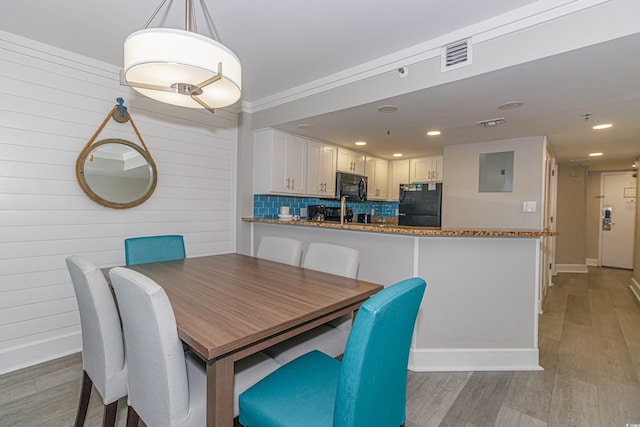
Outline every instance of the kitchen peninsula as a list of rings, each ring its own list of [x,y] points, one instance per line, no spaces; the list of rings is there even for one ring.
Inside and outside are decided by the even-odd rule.
[[[388,225],[349,223],[345,224],[311,221],[284,222],[276,220],[256,218],[243,218],[250,225],[253,252],[263,236],[280,236],[301,240],[306,248],[310,242],[323,242],[347,246],[360,250],[360,265],[358,278],[387,286],[408,277],[419,276],[427,280],[427,290],[419,312],[410,354],[409,369],[416,371],[519,370],[541,370],[538,363],[537,320],[539,309],[540,258],[541,238],[550,234],[542,231],[441,229]]]

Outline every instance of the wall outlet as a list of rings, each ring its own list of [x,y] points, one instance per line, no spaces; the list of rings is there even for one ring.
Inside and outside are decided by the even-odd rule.
[[[523,212],[525,212],[529,213],[536,212],[536,202],[534,201],[527,201],[523,202]]]
[[[375,214],[375,208],[371,208],[371,216],[374,216]]]

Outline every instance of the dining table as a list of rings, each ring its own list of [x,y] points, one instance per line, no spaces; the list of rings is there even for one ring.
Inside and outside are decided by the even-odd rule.
[[[382,285],[275,262],[236,253],[228,253],[145,264],[132,265],[127,267],[152,279],[165,290],[174,311],[179,336],[185,345],[206,362],[207,399],[206,418],[208,427],[233,427],[234,362],[350,312],[356,311],[363,302],[384,287]]]

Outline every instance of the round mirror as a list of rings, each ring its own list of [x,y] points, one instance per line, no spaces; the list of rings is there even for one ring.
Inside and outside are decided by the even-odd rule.
[[[78,157],[76,172],[79,183],[84,192],[94,201],[99,204],[110,208],[123,209],[139,205],[149,198],[155,189],[157,181],[157,173],[155,164],[149,154],[139,146],[126,140],[112,138],[99,141],[85,148]]]

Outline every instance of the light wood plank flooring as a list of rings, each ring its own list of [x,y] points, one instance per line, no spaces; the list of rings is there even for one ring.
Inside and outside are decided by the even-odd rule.
[[[544,314],[540,316],[539,331],[540,360],[545,371],[523,372],[408,373],[407,427],[454,426],[622,426],[640,421],[640,307],[629,290],[631,271],[590,267],[588,274],[558,274],[544,304]],[[73,426],[81,380],[81,356],[77,354],[26,369],[0,376],[0,426]],[[95,390],[92,395],[86,426],[101,426],[102,406]],[[117,426],[125,426],[126,410],[119,409]],[[122,399],[119,408],[126,408],[126,399]]]

